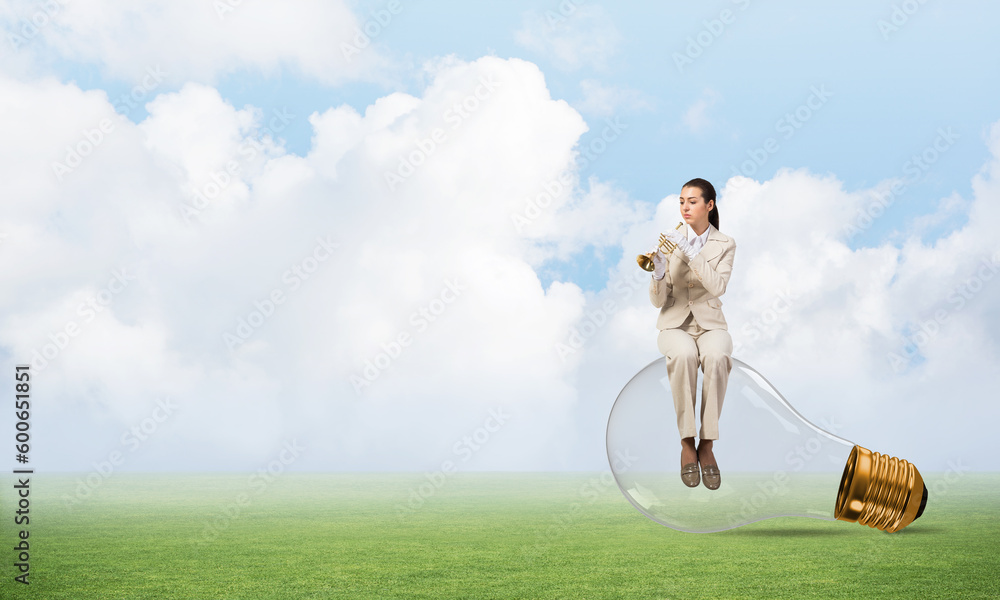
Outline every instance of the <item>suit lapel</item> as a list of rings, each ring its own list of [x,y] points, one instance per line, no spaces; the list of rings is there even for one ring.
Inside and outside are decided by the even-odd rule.
[[[723,252],[724,246],[722,242],[721,235],[715,227],[710,224],[709,226],[711,230],[704,246],[700,253],[706,261],[710,261],[718,256]]]

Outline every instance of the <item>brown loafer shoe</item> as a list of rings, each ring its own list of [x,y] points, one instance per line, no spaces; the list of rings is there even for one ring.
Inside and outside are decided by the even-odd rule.
[[[717,465],[708,465],[706,466],[702,466],[702,473],[704,480],[705,487],[711,490],[715,490],[719,488],[721,484],[721,475]]]
[[[694,462],[683,465],[681,471],[681,478],[685,485],[692,488],[697,487],[700,483],[700,471],[699,473],[698,463]]]

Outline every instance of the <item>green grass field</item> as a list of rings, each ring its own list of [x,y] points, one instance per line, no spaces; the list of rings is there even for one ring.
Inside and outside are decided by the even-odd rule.
[[[947,598],[1000,598],[1000,474],[965,474],[947,484],[940,474],[925,474],[931,494],[925,515],[901,533],[887,534],[858,524],[802,518],[770,519],[720,533],[694,534],[675,531],[647,519],[599,474],[452,473],[432,495],[408,508],[411,492],[427,481],[422,474],[282,474],[264,487],[251,483],[246,475],[116,473],[78,504],[68,505],[80,475],[38,475],[31,482],[30,587],[15,583],[12,479],[3,478],[0,597],[57,599],[268,598],[278,599],[363,598]]]

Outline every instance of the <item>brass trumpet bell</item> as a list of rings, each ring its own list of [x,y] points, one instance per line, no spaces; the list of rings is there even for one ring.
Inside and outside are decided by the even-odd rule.
[[[645,254],[638,255],[636,259],[639,266],[644,270],[648,272],[653,272],[655,267],[652,258],[656,251]],[[676,247],[676,244],[666,239],[664,234],[660,234],[660,244],[657,249],[661,251],[666,255],[671,254]],[[682,220],[674,229],[678,230],[686,224]]]

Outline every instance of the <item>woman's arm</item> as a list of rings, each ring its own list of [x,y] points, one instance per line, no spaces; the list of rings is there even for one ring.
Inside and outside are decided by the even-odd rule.
[[[663,306],[667,298],[672,291],[672,283],[668,266],[663,278],[658,281],[655,277],[651,277],[651,282],[649,292],[650,299],[653,305],[658,308]]]
[[[725,292],[732,269],[736,247],[735,241],[731,240],[725,249],[717,268],[713,269],[700,253],[689,259],[685,253],[678,250],[674,250],[688,265],[691,270],[697,275],[703,286],[710,294],[716,297],[722,296]]]

